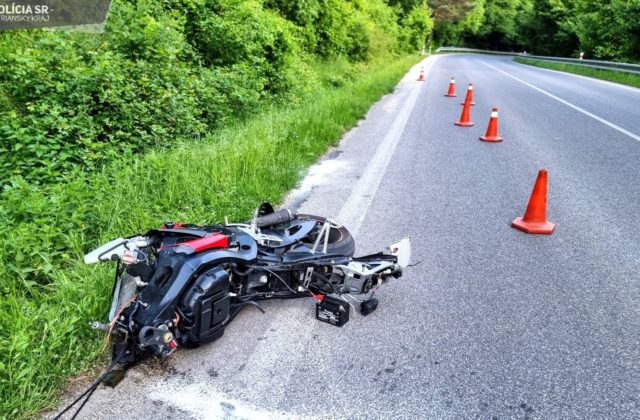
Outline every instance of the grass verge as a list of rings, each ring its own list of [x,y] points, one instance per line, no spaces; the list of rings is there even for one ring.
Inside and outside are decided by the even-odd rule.
[[[248,219],[253,208],[264,198],[277,203],[297,182],[305,169],[352,127],[381,96],[392,91],[400,78],[420,57],[411,56],[356,66],[339,62],[313,66],[318,89],[298,104],[263,110],[251,119],[215,133],[200,141],[177,141],[170,151],[153,151],[141,156],[124,155],[121,161],[93,174],[78,174],[57,185],[35,186],[15,178],[0,194],[0,341],[0,418],[32,417],[41,410],[55,406],[57,392],[67,379],[95,365],[100,356],[103,335],[87,328],[89,320],[104,320],[109,304],[113,268],[106,264],[86,266],[81,263],[83,253],[104,241],[142,231],[168,220],[182,220],[199,223],[222,221],[226,214],[232,219]]]
[[[631,86],[640,88],[640,75],[630,73],[618,72],[610,70],[594,68],[584,66],[540,60],[528,58],[514,57],[514,61],[523,64],[581,75]]]

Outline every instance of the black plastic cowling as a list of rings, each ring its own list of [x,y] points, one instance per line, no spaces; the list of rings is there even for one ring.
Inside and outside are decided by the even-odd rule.
[[[207,343],[215,340],[223,335],[225,321],[229,314],[230,299],[229,294],[229,277],[227,272],[220,267],[214,267],[199,276],[183,295],[180,301],[179,308],[183,318],[180,325],[180,330],[187,336],[187,341],[193,344]]]

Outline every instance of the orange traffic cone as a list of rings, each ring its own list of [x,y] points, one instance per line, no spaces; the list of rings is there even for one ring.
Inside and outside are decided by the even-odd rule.
[[[470,121],[470,103],[467,99],[464,103],[461,115],[459,121],[455,122],[455,125],[467,127],[473,126],[475,124]]]
[[[421,68],[419,78],[416,80],[421,81],[425,81],[424,70],[425,69]]]
[[[469,83],[465,99],[465,101],[469,100],[471,106],[475,105],[475,102],[473,102],[473,83]],[[464,102],[460,104],[464,106]]]
[[[481,140],[487,142],[499,142],[504,139],[498,135],[498,111],[495,106],[492,110],[487,130],[485,135],[478,138]]]
[[[452,76],[450,80],[448,91],[444,96],[449,97],[453,97],[457,96],[455,93],[455,78]]]
[[[527,233],[536,234],[550,234],[554,231],[555,224],[547,221],[546,216],[547,175],[546,169],[540,169],[524,216],[516,218],[513,222],[511,226]]]

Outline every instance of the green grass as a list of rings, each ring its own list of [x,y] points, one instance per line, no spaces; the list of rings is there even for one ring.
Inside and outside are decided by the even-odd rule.
[[[600,69],[577,65],[540,60],[528,58],[514,57],[514,61],[524,64],[581,75],[585,76],[609,81],[631,86],[640,88],[640,75],[615,71],[604,69]]]
[[[35,187],[15,178],[0,194],[0,351],[0,417],[31,417],[44,409],[54,407],[67,380],[104,362],[106,356],[100,353],[103,335],[88,328],[88,321],[104,320],[109,306],[113,267],[109,264],[82,265],[82,254],[104,241],[146,230],[168,220],[181,220],[198,223],[222,221],[226,214],[232,219],[246,219],[263,198],[277,203],[299,180],[305,169],[352,127],[381,95],[391,92],[400,78],[420,57],[410,56],[356,66],[344,62],[315,64],[307,77],[315,77],[315,89],[299,103],[263,110],[250,119],[212,134],[203,140],[177,140],[171,150],[150,152],[141,156],[124,155],[121,160],[98,173],[69,176],[62,184]]]

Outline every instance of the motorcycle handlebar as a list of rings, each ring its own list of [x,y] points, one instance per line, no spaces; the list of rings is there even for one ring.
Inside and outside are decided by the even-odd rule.
[[[268,226],[271,226],[291,221],[295,217],[289,209],[283,209],[278,211],[262,216],[256,218],[256,227],[260,228]]]

